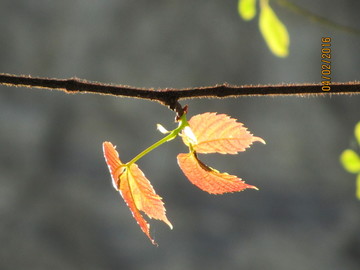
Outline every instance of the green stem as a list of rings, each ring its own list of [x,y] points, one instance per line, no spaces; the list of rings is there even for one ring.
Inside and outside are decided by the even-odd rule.
[[[178,135],[183,129],[184,128],[189,125],[186,118],[186,114],[184,113],[181,117],[179,122],[179,126],[175,129],[173,130],[166,136],[149,147],[147,148],[136,156],[129,162],[125,165],[128,167],[129,167],[134,163],[147,154],[156,148],[168,141],[175,139]]]
[[[296,4],[295,4],[288,0],[276,0],[276,2],[280,5],[285,7],[293,12],[301,15],[307,18],[312,21],[316,22],[335,29],[357,35],[360,35],[360,30],[356,28],[348,27],[350,26],[345,26],[330,20],[326,17],[318,15]]]

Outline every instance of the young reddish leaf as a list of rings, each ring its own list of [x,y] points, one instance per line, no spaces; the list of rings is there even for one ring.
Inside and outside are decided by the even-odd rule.
[[[139,211],[143,211],[148,217],[164,221],[172,230],[172,225],[166,216],[164,205],[162,201],[160,196],[157,195],[148,180],[136,164],[132,164],[129,169],[120,176],[120,192],[123,198],[127,204],[144,233],[147,235],[153,244],[156,244],[150,235],[149,230],[149,225],[142,216]]]
[[[145,213],[148,217],[160,220],[164,222],[172,229],[173,227],[169,220],[167,219],[166,214],[166,210],[160,196],[156,194],[151,184],[136,164],[132,164],[129,170],[125,171],[127,173],[120,176],[121,182],[126,179],[128,183],[134,201],[137,208]],[[122,182],[120,184],[120,191],[124,190],[123,189]]]
[[[112,180],[113,185],[116,190],[119,190],[120,186],[120,175],[124,172],[125,168],[125,167],[120,160],[119,157],[118,153],[115,148],[111,143],[112,142],[104,142],[103,144],[103,148],[104,156],[110,172]]]
[[[118,190],[126,203],[143,232],[146,234],[153,244],[157,243],[151,238],[149,230],[150,226],[140,213],[141,210],[150,218],[158,219],[164,222],[172,229],[172,225],[166,216],[166,211],[161,197],[157,195],[149,181],[135,163],[129,167],[122,164],[114,147],[110,142],[104,142],[103,146],[105,158],[110,170],[113,180],[115,188]]]
[[[194,150],[199,153],[215,153],[215,152],[223,154],[236,154],[241,151],[244,151],[251,146],[252,142],[258,141],[265,144],[265,142],[262,138],[253,136],[243,125],[242,123],[236,122],[236,120],[224,114],[208,113],[195,115],[188,121],[192,131],[196,138],[196,144],[194,141],[186,132],[182,132],[182,137],[184,142],[188,147],[190,143]]]
[[[238,192],[243,190],[247,188],[257,189],[255,186],[249,185],[244,182],[239,178],[233,175],[230,175],[226,173],[221,173],[214,169],[206,165],[199,160],[194,152],[186,153],[180,153],[177,157],[178,163],[181,169],[188,179],[195,185],[201,189],[209,193],[214,194],[222,194],[228,192]]]

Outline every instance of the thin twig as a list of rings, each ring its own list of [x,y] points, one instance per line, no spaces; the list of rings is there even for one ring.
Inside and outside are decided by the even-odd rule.
[[[67,93],[90,93],[143,99],[160,102],[162,104],[168,106],[173,110],[179,110],[178,100],[200,98],[229,98],[247,96],[314,96],[338,94],[347,95],[360,94],[360,81],[337,83],[331,83],[331,91],[322,91],[322,84],[290,84],[268,85],[249,85],[237,86],[226,84],[204,87],[177,89],[170,88],[154,90],[156,89],[137,88],[123,85],[114,85],[92,82],[76,78],[66,79],[45,78],[26,76],[20,76],[0,73],[0,85],[57,90],[63,91]]]

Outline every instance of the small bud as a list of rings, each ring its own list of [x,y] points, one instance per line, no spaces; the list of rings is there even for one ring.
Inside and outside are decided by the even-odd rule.
[[[191,143],[189,144],[196,145],[198,143],[197,139],[195,135],[191,129],[190,126],[186,126],[183,130],[184,133],[188,139],[188,141]]]
[[[169,133],[170,132],[161,125],[162,124],[157,124],[157,129],[163,134]]]

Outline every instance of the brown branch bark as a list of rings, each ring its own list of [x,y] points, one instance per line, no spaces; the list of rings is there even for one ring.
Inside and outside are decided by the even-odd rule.
[[[156,90],[152,89],[138,88],[122,85],[114,85],[92,82],[76,78],[66,79],[45,78],[26,76],[22,76],[0,73],[0,85],[57,90],[63,91],[67,93],[90,93],[143,99],[160,102],[161,104],[169,106],[173,110],[179,110],[178,100],[198,98],[229,98],[247,96],[314,96],[338,94],[345,95],[360,94],[360,82],[356,81],[352,82],[336,83],[332,83],[330,91],[322,91],[322,84],[290,84],[268,85],[247,85],[237,86],[226,84],[204,87],[177,89],[169,88]]]

